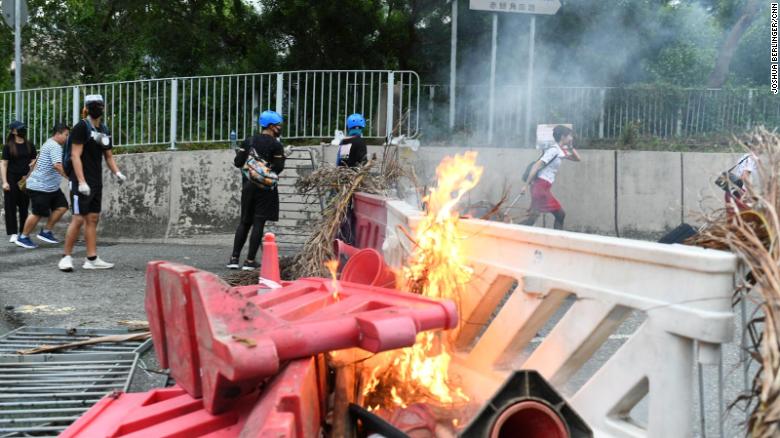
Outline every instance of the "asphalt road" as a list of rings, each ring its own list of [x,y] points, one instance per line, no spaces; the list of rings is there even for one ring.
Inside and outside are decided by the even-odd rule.
[[[100,257],[117,265],[114,269],[102,271],[87,271],[80,269],[84,254],[84,247],[78,247],[74,258],[75,272],[61,273],[56,265],[61,255],[61,246],[25,250],[0,240],[0,327],[0,333],[19,324],[53,327],[116,327],[118,320],[147,319],[143,308],[145,266],[151,260],[162,259],[186,264],[222,275],[227,272],[224,266],[230,251],[229,238],[224,243],[207,245],[116,243],[100,243],[99,250]],[[717,366],[708,365],[703,368],[704,401],[707,437],[719,437],[719,419],[724,418],[724,437],[744,436],[744,414],[736,411],[724,414],[719,405],[718,396],[719,382],[723,383],[725,406],[734,400],[744,387],[739,345],[730,343],[723,350],[723,376],[719,376]],[[625,322],[562,391],[570,395],[589,378],[625,341],[642,322],[643,316],[636,313]],[[133,389],[142,390],[161,384],[161,380],[155,374],[142,372],[139,382],[134,381]],[[564,305],[557,314],[539,334],[529,347],[529,352],[538,345],[568,307]],[[701,436],[699,408],[698,381],[693,381],[696,404],[690,407],[690,413],[696,420],[696,436]],[[647,404],[644,400],[632,411],[632,417],[640,424],[647,421]],[[143,358],[145,367],[153,370],[157,366],[152,354]],[[736,328],[736,342],[742,337],[737,313]]]
[[[62,253],[61,245],[44,247],[32,250],[23,249],[4,241],[0,241],[0,308],[5,309],[6,323],[59,327],[114,327],[119,320],[146,320],[143,306],[146,264],[152,260],[170,260],[221,274],[226,272],[225,266],[230,252],[229,244],[219,245],[133,244],[100,243],[98,253],[102,259],[117,264],[113,270],[91,271],[80,269],[84,259],[84,248],[77,246],[74,256],[74,273],[63,273],[56,268]]]

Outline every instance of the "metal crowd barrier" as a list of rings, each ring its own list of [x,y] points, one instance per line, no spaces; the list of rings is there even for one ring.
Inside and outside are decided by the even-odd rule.
[[[106,102],[106,122],[112,133],[115,146],[130,146],[168,144],[173,149],[180,143],[229,142],[233,133],[240,140],[255,130],[257,117],[264,109],[273,109],[285,117],[283,137],[287,139],[310,138],[331,138],[336,129],[344,130],[347,116],[355,112],[363,113],[367,121],[366,138],[384,138],[391,135],[412,137],[418,135],[420,79],[416,72],[408,71],[362,70],[307,70],[296,71],[155,79],[77,85],[23,90],[20,115],[15,115],[13,91],[0,92],[0,121],[4,138],[11,120],[19,119],[28,124],[30,137],[35,144],[44,142],[56,122],[76,123],[79,119],[84,97],[90,94],[102,94]]]

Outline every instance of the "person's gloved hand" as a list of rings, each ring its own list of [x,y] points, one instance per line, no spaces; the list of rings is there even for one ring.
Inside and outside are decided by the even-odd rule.
[[[120,171],[119,171],[115,173],[115,175],[119,180],[119,182],[120,184],[126,181],[127,177]]]
[[[79,193],[85,196],[89,196],[91,192],[89,185],[85,182],[81,183],[79,183],[78,190]]]

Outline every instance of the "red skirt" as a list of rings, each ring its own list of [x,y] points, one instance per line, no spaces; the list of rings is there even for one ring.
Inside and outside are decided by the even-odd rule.
[[[543,213],[554,212],[562,209],[561,205],[557,199],[553,195],[551,191],[552,183],[549,182],[541,178],[536,178],[532,184],[531,190],[532,200],[530,208],[533,211],[541,212]]]
[[[738,212],[749,210],[748,206],[742,202],[741,197],[736,197],[728,192],[724,192],[724,200],[726,205],[726,209],[729,216],[731,216]],[[734,208],[736,205],[736,209]]]

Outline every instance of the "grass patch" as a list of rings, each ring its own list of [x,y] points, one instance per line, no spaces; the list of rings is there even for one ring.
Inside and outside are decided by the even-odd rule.
[[[580,149],[632,150],[643,151],[699,152],[721,152],[725,153],[742,152],[743,149],[731,134],[714,134],[705,136],[667,139],[654,137],[638,136],[627,136],[617,139],[593,139],[575,140],[575,146]]]

